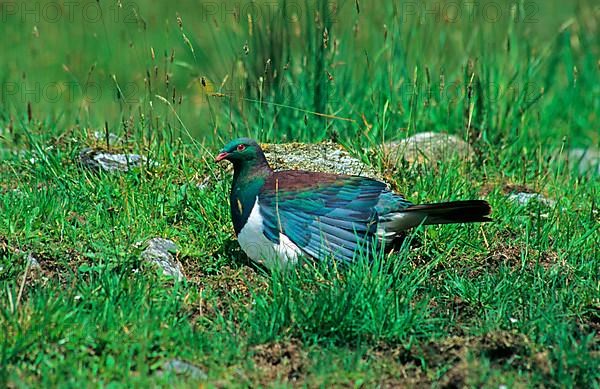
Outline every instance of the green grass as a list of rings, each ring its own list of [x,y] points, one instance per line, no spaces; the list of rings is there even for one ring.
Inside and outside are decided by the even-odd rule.
[[[0,383],[12,387],[63,386],[258,386],[500,386],[599,387],[600,243],[598,204],[599,176],[581,176],[563,159],[571,147],[599,147],[600,95],[598,6],[590,0],[572,2],[494,2],[503,12],[496,21],[482,15],[484,4],[469,17],[467,3],[454,23],[448,2],[427,2],[441,14],[414,14],[411,1],[375,7],[363,2],[260,3],[262,11],[251,10],[247,3],[208,4],[140,1],[119,7],[113,2],[82,2],[53,22],[49,2],[40,2],[38,16],[0,4],[3,39],[0,84]],[[371,264],[360,262],[347,269],[314,263],[283,273],[270,274],[252,266],[237,246],[229,217],[228,180],[218,180],[212,157],[225,140],[242,135],[275,142],[335,140],[379,170],[413,202],[485,197],[492,205],[495,223],[422,228],[414,234],[420,243]],[[473,161],[447,160],[431,165],[393,168],[377,150],[383,143],[423,131],[448,131],[470,142],[478,157]],[[92,133],[107,129],[127,141],[112,147],[141,153],[158,163],[121,174],[93,173],[76,164],[82,147],[107,147]],[[188,281],[176,283],[140,261],[137,243],[158,236],[176,240]],[[556,200],[556,204],[521,206],[507,200],[506,191],[523,186]],[[174,358],[188,361],[208,373],[206,381],[160,372],[162,364]],[[35,255],[42,269],[28,268],[27,254]],[[98,4],[104,12],[97,21],[91,17]],[[209,187],[196,186],[206,177],[212,177]],[[272,13],[272,23],[259,23]]]

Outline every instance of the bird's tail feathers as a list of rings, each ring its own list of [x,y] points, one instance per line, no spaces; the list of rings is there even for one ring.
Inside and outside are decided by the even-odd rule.
[[[493,220],[488,217],[491,212],[491,207],[485,200],[467,200],[465,201],[456,201],[440,203],[414,205],[399,211],[388,214],[383,217],[384,228],[388,232],[394,231],[396,232],[401,231],[421,225],[449,224],[454,223],[486,222]]]

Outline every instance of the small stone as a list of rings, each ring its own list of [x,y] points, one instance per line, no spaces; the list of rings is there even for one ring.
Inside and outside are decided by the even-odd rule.
[[[595,148],[574,148],[569,151],[568,155],[568,159],[571,164],[576,167],[578,172],[582,175],[591,174],[600,175],[600,150]]]
[[[80,152],[79,158],[81,163],[87,167],[96,170],[102,170],[108,172],[115,172],[119,171],[124,172],[129,171],[131,168],[138,167],[147,162],[146,158],[137,154],[132,154],[126,153],[124,154],[107,152],[88,148],[86,148]],[[150,161],[151,166],[156,162]]]
[[[204,380],[208,378],[207,374],[202,369],[187,362],[177,359],[174,359],[167,361],[162,365],[161,370],[159,374],[161,375],[167,372],[171,372],[177,375],[182,375],[194,379],[200,380]]]
[[[552,199],[549,199],[538,193],[516,192],[518,193],[510,193],[507,198],[511,201],[519,204],[525,206],[532,202],[536,201],[546,206],[551,207],[555,205],[556,201]]]
[[[469,144],[456,136],[444,133],[428,132],[422,132],[402,140],[391,142],[384,146],[384,150],[387,154],[388,158],[393,161],[399,161],[404,160],[411,164],[418,163],[432,163],[445,160],[456,157],[462,160],[471,160],[474,155],[472,148]]]
[[[163,270],[163,274],[166,275],[171,276],[178,280],[182,280],[185,278],[182,265],[174,256],[178,250],[177,245],[171,240],[160,238],[153,238],[147,241],[145,250],[141,252],[141,257],[143,260],[156,265]]]
[[[41,267],[38,260],[30,253],[27,256],[28,266],[33,269],[34,268],[38,269],[41,268]]]

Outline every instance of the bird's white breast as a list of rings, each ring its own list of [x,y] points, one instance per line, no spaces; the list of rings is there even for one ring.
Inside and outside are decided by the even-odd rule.
[[[260,209],[257,198],[248,219],[246,223],[237,236],[240,246],[249,258],[270,268],[277,266],[285,265],[289,263],[296,264],[298,256],[302,254],[301,250],[284,234],[280,232],[279,237],[279,244],[270,241],[263,233],[263,218],[260,213]]]

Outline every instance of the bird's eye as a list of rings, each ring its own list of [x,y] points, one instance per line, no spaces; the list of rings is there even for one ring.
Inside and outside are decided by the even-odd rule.
[[[245,150],[246,146],[243,144],[239,144],[237,147],[237,151],[241,151]]]

